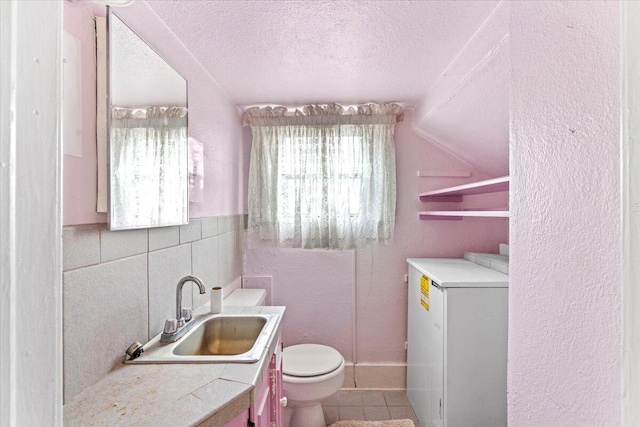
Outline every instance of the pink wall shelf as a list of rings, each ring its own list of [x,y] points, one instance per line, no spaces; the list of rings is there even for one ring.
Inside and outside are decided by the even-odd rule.
[[[419,194],[420,201],[425,202],[462,202],[463,196],[509,191],[509,176],[505,176],[484,181],[436,190]],[[420,219],[429,220],[460,220],[464,217],[509,217],[509,212],[507,208],[483,209],[471,210],[447,211],[420,211],[419,214]]]
[[[462,196],[468,195],[483,194],[506,191],[509,191],[509,176],[501,177],[469,184],[446,188],[423,193],[419,195],[420,200],[424,202],[442,202],[446,201],[451,202],[462,201]]]
[[[418,211],[420,219],[429,220],[460,220],[464,217],[509,217],[509,211],[505,210],[481,210],[477,211]]]

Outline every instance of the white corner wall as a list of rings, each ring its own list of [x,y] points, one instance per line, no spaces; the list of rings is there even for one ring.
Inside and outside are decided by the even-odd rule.
[[[622,370],[621,301],[620,120],[619,2],[511,2],[510,150],[511,194],[510,241],[511,245],[508,389],[509,425],[521,427],[547,426],[588,427],[616,426],[621,424],[621,374]]]
[[[62,426],[62,378],[61,203],[61,73],[62,1],[25,1],[0,1],[0,130],[1,134],[0,159],[0,426]]]
[[[640,425],[640,381],[640,310],[640,241],[640,212],[637,207],[640,203],[640,48],[638,41],[640,37],[640,2],[623,2],[622,7],[622,132],[623,190],[622,194],[623,226],[622,232],[623,240],[623,386],[622,416],[623,425],[630,427]]]

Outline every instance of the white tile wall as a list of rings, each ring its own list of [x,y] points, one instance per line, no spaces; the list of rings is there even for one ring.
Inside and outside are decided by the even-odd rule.
[[[207,217],[202,219],[202,237],[203,239],[219,235],[218,234],[218,217]]]
[[[219,280],[219,267],[218,262],[211,262],[219,259],[218,236],[199,240],[192,243],[192,266],[193,274],[203,280],[207,288],[207,294],[201,295],[195,291],[193,294],[193,306],[196,307],[205,304],[209,299],[209,292],[212,287],[222,285]]]
[[[181,278],[191,274],[191,244],[186,244],[148,253],[149,267],[148,271],[149,277],[149,338],[162,332],[166,318],[176,318],[176,285]],[[192,290],[195,285],[187,282],[183,287],[182,292],[183,307],[188,307],[192,299]]]
[[[224,285],[230,282],[236,277],[240,275],[242,268],[242,257],[241,252],[242,246],[239,237],[238,231],[233,231],[219,235],[219,280],[222,285]]]
[[[239,282],[242,271],[244,215],[193,219],[188,226],[168,227],[110,232],[104,224],[69,226],[63,229],[64,271],[64,386],[65,400],[69,399],[119,365],[129,344],[135,341],[145,342],[161,331],[165,319],[175,315],[175,293],[177,282],[185,275],[193,274],[202,278],[208,287]],[[194,285],[185,285],[182,305],[196,307],[208,301],[208,295],[199,296]]]
[[[191,242],[202,239],[202,224],[200,219],[190,219],[189,224],[183,225],[180,226],[180,244]]]
[[[136,341],[144,342],[148,338],[147,321],[147,255],[145,254],[65,272],[63,276],[64,284],[63,342],[64,364],[64,395],[66,400],[96,381],[122,362],[125,350],[132,343]]]
[[[236,217],[229,216],[225,216],[221,217],[218,217],[218,230],[219,234],[221,234],[226,233],[231,231],[235,228],[237,227],[237,221],[232,224],[232,220],[236,219],[234,218]]]
[[[100,251],[100,233],[101,225],[94,224],[71,227],[63,227],[63,241],[70,243],[63,246],[63,267],[64,271],[91,265],[99,264],[101,260]]]
[[[161,227],[149,229],[149,252],[179,245],[180,243],[180,227],[176,226],[170,227]]]
[[[148,229],[112,231],[110,231],[105,227],[101,227],[100,232],[101,262],[105,262],[145,253],[148,251]]]

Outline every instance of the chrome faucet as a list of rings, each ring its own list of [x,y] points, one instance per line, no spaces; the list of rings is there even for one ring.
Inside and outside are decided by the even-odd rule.
[[[205,294],[206,290],[202,280],[194,276],[185,276],[178,282],[176,290],[176,318],[166,320],[164,330],[161,336],[160,342],[174,342],[181,338],[191,327],[193,324],[192,319],[191,308],[182,308],[182,289],[185,283],[192,282],[198,286],[200,294]]]

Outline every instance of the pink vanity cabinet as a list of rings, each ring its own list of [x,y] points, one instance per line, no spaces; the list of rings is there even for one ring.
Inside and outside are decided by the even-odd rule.
[[[271,356],[270,361],[263,374],[263,379],[262,383],[256,386],[255,398],[253,406],[228,423],[224,427],[281,427],[284,425],[283,418],[283,405],[285,405],[282,394],[282,342],[279,335],[275,351]]]
[[[256,394],[254,404],[250,410],[250,420],[254,422],[255,427],[283,427],[282,384],[282,342],[279,336],[276,348],[272,356],[268,367],[259,390]]]

